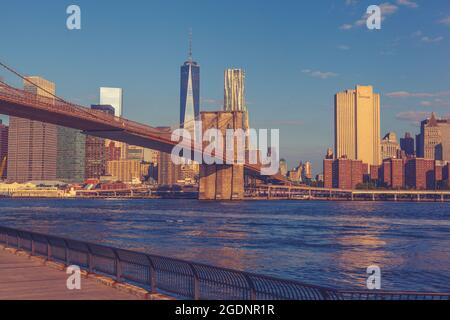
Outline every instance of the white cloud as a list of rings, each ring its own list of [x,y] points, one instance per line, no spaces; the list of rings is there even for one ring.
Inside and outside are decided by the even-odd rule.
[[[315,71],[308,69],[304,69],[306,70],[302,70],[302,73],[310,75],[312,77],[322,79],[327,79],[335,77],[339,76],[338,75],[337,73],[331,72]]]
[[[353,28],[353,25],[349,24],[343,24],[345,25],[341,25],[340,28],[342,30],[349,30]]]
[[[439,21],[440,24],[442,24],[450,26],[450,16],[447,16],[447,17]]]
[[[339,44],[338,49],[341,50],[345,51],[350,50],[350,47],[347,45],[340,45]]]
[[[418,8],[419,6],[416,2],[409,0],[397,0],[397,4],[400,5],[406,6],[410,8]]]
[[[430,114],[430,112],[422,111],[408,111],[406,112],[401,112],[396,115],[396,119],[399,120],[403,121],[407,121],[416,123],[424,120],[428,118]]]
[[[434,93],[425,93],[427,92],[416,93],[405,91],[399,91],[395,92],[387,93],[386,96],[390,98],[428,98],[441,97],[450,96],[450,91],[446,91]]]
[[[356,5],[358,2],[358,0],[345,0],[345,3],[347,6],[352,5]]]
[[[439,36],[434,38],[426,36],[422,37],[421,40],[422,42],[431,43],[435,43],[440,42],[445,39],[443,38],[445,37]]]

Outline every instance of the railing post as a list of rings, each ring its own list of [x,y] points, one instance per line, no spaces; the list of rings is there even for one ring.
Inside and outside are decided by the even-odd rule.
[[[122,272],[122,267],[121,263],[120,258],[116,250],[113,250],[113,252],[115,256],[115,266],[116,280],[117,282],[121,282]]]
[[[149,262],[150,268],[149,266],[150,275],[149,273],[150,286],[151,290],[150,291],[151,293],[155,293],[157,292],[157,288],[156,271],[153,262],[154,261],[150,258],[151,257],[146,255],[147,258]]]
[[[193,273],[193,282],[194,300],[200,300],[200,280],[197,272],[193,265],[190,263],[188,263],[188,264],[191,269]]]
[[[35,254],[35,244],[34,239],[32,235],[30,235],[31,239],[31,255],[34,256]]]
[[[250,275],[243,273],[245,274],[243,274],[246,280],[250,290],[250,300],[256,300],[256,290],[254,284],[252,280],[249,276]]]
[[[17,241],[17,247],[19,251],[20,249],[20,236],[18,231],[17,233],[17,237],[16,235]]]
[[[88,273],[91,274],[93,273],[93,257],[91,249],[89,245],[90,244],[87,244],[88,256],[87,262],[88,266]]]
[[[49,238],[46,238],[47,248],[47,260],[50,261],[51,259],[52,251],[50,243],[48,239]]]
[[[67,241],[63,239],[64,244],[65,256],[65,262],[66,266],[69,266],[70,264],[69,247]]]

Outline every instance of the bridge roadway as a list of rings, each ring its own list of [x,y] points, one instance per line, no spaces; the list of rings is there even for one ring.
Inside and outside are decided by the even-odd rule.
[[[85,133],[89,135],[126,143],[132,145],[139,146],[167,153],[171,153],[174,146],[179,143],[171,140],[172,128],[168,127],[153,127],[95,110],[60,100],[32,94],[25,91],[10,86],[3,82],[0,82],[0,114],[18,117],[57,125],[83,131]],[[191,160],[196,156],[203,159],[203,147],[191,146],[191,142],[185,142],[186,149],[191,149]],[[246,162],[244,167],[249,174],[256,175],[260,175],[261,169],[261,164],[253,164]],[[270,177],[273,181],[286,182],[285,178],[279,174]],[[224,160],[225,155],[218,156],[217,159]]]
[[[81,283],[81,290],[68,290],[66,286],[68,275],[64,272],[45,265],[38,259],[25,256],[20,256],[4,250],[0,247],[0,300],[136,300],[141,299],[139,296],[107,286],[90,278],[82,278]]]

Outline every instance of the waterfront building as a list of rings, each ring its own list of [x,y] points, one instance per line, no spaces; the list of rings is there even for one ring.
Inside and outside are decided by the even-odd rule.
[[[448,180],[446,181],[450,180],[450,163],[448,163],[444,166],[443,171],[443,180]]]
[[[285,159],[281,159],[280,162],[280,174],[284,176],[287,176],[288,172],[288,168],[287,163]]]
[[[106,147],[106,151],[105,155],[106,161],[114,161],[121,160],[121,147],[116,146],[116,142],[110,140],[109,139],[108,144]]]
[[[430,118],[421,122],[421,133],[417,137],[417,146],[418,144],[417,156],[422,158],[446,161],[450,161],[450,118],[446,119],[438,119],[433,112]]]
[[[137,160],[116,160],[112,161],[107,161],[107,174],[115,178],[115,180],[120,181],[126,183],[131,183],[137,181],[142,181],[144,176],[148,176],[148,164],[143,163]]]
[[[90,136],[86,136],[85,156],[85,178],[89,179],[93,178],[98,179],[106,174],[106,149],[104,139],[96,137]]]
[[[404,159],[399,159],[391,158],[389,159],[385,159],[381,168],[381,172],[382,177],[380,180],[382,181],[384,186],[389,188],[396,189],[401,189],[405,187],[405,170]]]
[[[181,175],[181,166],[173,163],[171,158],[171,154],[160,152],[158,162],[158,185],[173,185],[177,184],[180,179]]]
[[[0,121],[0,180],[2,180],[6,179],[7,175],[7,165],[8,145],[8,137],[9,127],[3,124],[1,118]]]
[[[199,165],[195,163],[188,163],[190,164],[181,165],[180,170],[180,176],[178,182],[179,180],[182,184],[189,185],[193,185],[197,183],[199,178]]]
[[[358,160],[354,160],[346,158],[342,158],[338,159],[324,159],[324,188],[335,188],[348,190],[351,189],[355,189],[358,185],[363,183],[364,179],[364,173],[368,171],[362,161]]]
[[[159,151],[145,148],[144,151],[144,161],[156,165],[158,164],[159,153],[160,153]]]
[[[75,183],[83,182],[85,178],[85,166],[86,136],[81,131],[69,128],[58,126],[57,151],[57,179],[63,181]]]
[[[399,154],[400,148],[400,146],[397,140],[397,136],[395,132],[390,132],[382,139],[381,144],[381,156],[382,160],[394,158],[397,158]]]
[[[98,179],[106,174],[107,148],[105,145],[105,139],[87,135],[85,143],[85,179]],[[114,115],[115,111],[114,107],[110,105],[91,105],[91,109],[109,114],[110,115]]]
[[[312,166],[311,162],[308,161],[303,164],[302,171],[302,181],[312,180]]]
[[[323,174],[324,188],[330,189],[333,188],[333,182],[334,178],[333,173],[333,163],[334,161],[335,160],[326,158],[323,162]]]
[[[189,130],[193,138],[197,134],[194,122],[200,115],[200,66],[193,60],[192,51],[192,33],[190,37],[189,53],[188,60],[181,66],[180,79],[180,127]]]
[[[411,134],[412,133],[406,132],[404,138],[401,138],[400,140],[400,144],[401,150],[405,152],[405,154],[407,157],[411,157],[415,155],[415,141]]]
[[[8,156],[7,179],[12,182],[26,182],[32,180],[55,180],[57,171],[57,126],[51,124],[25,119],[14,117],[10,117],[10,121],[8,143]],[[55,92],[55,84],[40,77],[35,76],[24,79],[24,90],[32,94],[44,97],[43,99],[53,99]]]
[[[417,190],[434,190],[436,187],[435,164],[435,160],[429,159],[418,158],[414,158],[407,161],[405,167],[405,182],[407,188],[413,188]]]
[[[131,160],[144,161],[144,147],[134,146],[129,145],[128,147],[127,156],[127,160]]]
[[[300,162],[299,166],[298,166],[290,171],[288,173],[288,177],[291,182],[297,183],[301,183],[303,182],[303,178],[304,166],[302,162]]]
[[[373,92],[373,86],[356,86],[356,90],[348,90],[335,94],[335,155],[337,159],[345,157],[351,160],[359,160],[369,165],[381,165],[380,142],[380,95]]]

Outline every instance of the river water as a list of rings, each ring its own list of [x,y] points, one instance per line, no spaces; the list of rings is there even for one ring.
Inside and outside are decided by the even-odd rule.
[[[230,268],[298,280],[307,283],[345,289],[365,289],[367,266],[378,265],[382,273],[382,289],[415,291],[450,292],[450,204],[440,203],[323,202],[279,201],[258,201],[221,203],[190,200],[24,200],[0,199],[0,225],[7,226],[98,243]]]

